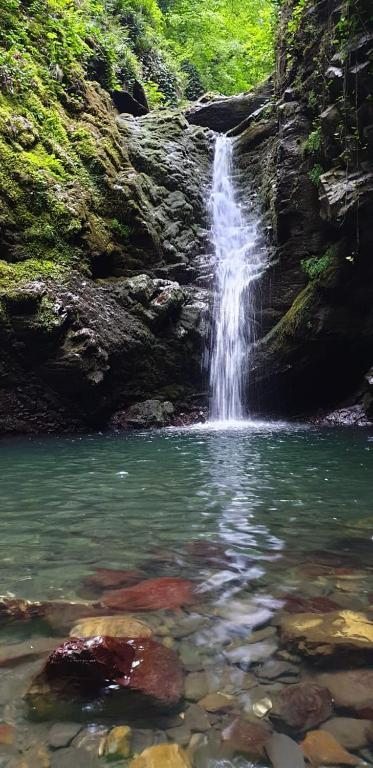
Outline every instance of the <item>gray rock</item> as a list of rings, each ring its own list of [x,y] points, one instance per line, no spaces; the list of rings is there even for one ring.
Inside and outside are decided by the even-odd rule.
[[[125,411],[118,413],[113,420],[113,425],[134,429],[140,429],[152,427],[162,427],[170,423],[171,418],[174,412],[173,404],[167,401],[162,401],[154,399],[134,404]]]
[[[296,742],[284,734],[274,733],[270,738],[265,747],[266,752],[272,764],[273,768],[305,768],[305,761],[303,752]]]
[[[184,722],[188,729],[192,732],[204,732],[210,730],[210,721],[209,717],[203,708],[196,704],[192,704],[184,711]]]
[[[69,746],[69,745],[77,734],[82,730],[82,725],[75,723],[62,722],[53,725],[48,734],[48,743],[51,748],[56,749]]]
[[[209,691],[207,677],[205,672],[193,672],[186,676],[185,687],[185,696],[187,700],[193,701],[197,701],[203,698]]]
[[[53,755],[51,761],[51,768],[76,768],[99,768],[102,764],[98,757],[96,755],[88,753],[84,750],[76,749],[72,747],[68,747],[67,749],[58,749]]]
[[[298,677],[300,668],[295,665],[284,661],[270,660],[255,669],[256,675],[260,678],[264,678],[268,680],[273,680],[286,677],[291,679]]]
[[[347,749],[355,750],[364,747],[373,742],[373,721],[368,720],[343,717],[335,717],[320,726],[321,729],[331,733],[340,744]]]
[[[167,730],[167,735],[172,742],[184,747],[188,745],[190,741],[191,735],[191,731],[185,723],[179,726],[171,728]]]

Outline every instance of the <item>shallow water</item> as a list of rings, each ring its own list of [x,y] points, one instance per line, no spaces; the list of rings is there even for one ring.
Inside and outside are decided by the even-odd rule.
[[[193,618],[202,617],[200,624],[187,640],[209,666],[228,662],[224,651],[230,643],[274,619],[289,594],[329,596],[344,608],[367,609],[373,592],[372,568],[373,511],[372,506],[373,435],[366,430],[331,430],[293,425],[260,423],[224,430],[213,427],[113,436],[99,436],[65,439],[11,439],[0,443],[1,471],[0,567],[1,592],[32,600],[83,600],[90,597],[83,580],[97,568],[142,569],[147,577],[180,576],[197,582],[201,597],[201,608],[193,608]],[[29,721],[22,699],[22,683],[30,674],[30,661],[11,670],[1,668],[3,720],[16,723],[22,733],[37,733],[44,742],[50,723],[41,731]],[[166,626],[176,651],[180,649],[177,626],[188,618],[188,609],[176,612],[163,611],[140,615],[157,628]],[[36,623],[3,623],[0,627],[1,646],[47,632]],[[356,581],[331,578],[328,566],[345,567],[360,574]],[[197,766],[234,765],[207,759]],[[215,542],[217,555],[196,542]],[[247,694],[238,691],[242,706],[246,706]],[[236,765],[249,765],[239,760]]]

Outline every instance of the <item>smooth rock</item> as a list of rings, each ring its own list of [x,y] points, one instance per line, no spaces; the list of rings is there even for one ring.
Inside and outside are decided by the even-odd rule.
[[[191,768],[191,764],[185,751],[179,745],[173,744],[167,744],[148,747],[142,754],[131,761],[129,768]]]
[[[129,757],[131,753],[131,749],[132,731],[130,727],[126,725],[117,726],[112,729],[107,736],[104,737],[100,745],[99,752],[99,756],[105,756],[109,760],[125,758],[125,759]]]
[[[187,700],[194,701],[198,701],[206,696],[208,692],[208,684],[207,677],[205,672],[193,672],[186,676],[185,685],[185,696]]]
[[[265,752],[265,747],[271,737],[272,729],[267,723],[261,722],[256,723],[237,718],[222,732],[222,741],[235,752],[241,752],[253,759],[258,759],[264,756]]]
[[[373,742],[373,721],[368,720],[344,717],[336,717],[329,720],[319,728],[326,731],[332,735],[343,747],[354,750],[362,748]]]
[[[98,617],[87,617],[73,627],[70,632],[70,636],[80,638],[87,638],[99,636],[138,638],[151,637],[153,633],[151,628],[146,623],[128,615],[118,615],[120,616]]]
[[[84,579],[84,584],[88,587],[100,591],[107,589],[131,586],[143,580],[145,575],[143,571],[137,570],[127,570],[100,568],[97,568],[93,573]]]
[[[141,611],[167,609],[176,609],[189,604],[196,602],[195,585],[193,582],[178,578],[163,577],[159,578],[146,580],[132,587],[121,590],[116,590],[106,593],[103,598],[103,604],[112,609],[118,610]]]
[[[235,704],[235,700],[233,696],[222,693],[216,692],[218,693],[211,693],[206,696],[198,702],[200,706],[207,711],[212,713],[219,712],[223,712],[227,711],[232,708]]]
[[[274,733],[265,744],[265,751],[271,761],[273,768],[305,768],[305,764],[304,755],[299,745],[285,734]]]
[[[286,676],[290,678],[290,679],[299,676],[299,668],[293,664],[283,661],[278,661],[274,659],[269,661],[255,669],[256,675],[260,678],[264,678],[268,680],[274,680],[278,678]]]
[[[336,708],[349,708],[357,711],[365,709],[373,708],[373,669],[361,668],[354,670],[342,671],[317,674],[316,679],[317,683],[328,688],[334,700]]]
[[[209,730],[211,726],[209,718],[204,710],[197,704],[191,704],[185,711],[183,714],[183,719],[185,724],[191,732],[204,732]]]
[[[191,736],[191,731],[184,722],[180,726],[169,728],[167,731],[167,735],[172,742],[184,747],[188,746]]]
[[[57,750],[52,757],[51,768],[100,768],[101,762],[98,757],[83,750],[76,749],[73,747],[67,747],[69,748]],[[40,764],[40,768],[42,768],[42,764]]]
[[[52,749],[56,749],[64,747],[68,747],[77,734],[82,730],[82,724],[63,722],[53,725],[48,734],[48,744]]]
[[[328,719],[333,714],[333,706],[332,695],[326,687],[321,687],[311,682],[304,682],[283,688],[275,697],[274,705],[270,715],[277,718],[296,731],[303,731],[316,726]]]
[[[282,641],[296,646],[299,652],[307,656],[329,656],[337,653],[357,650],[361,653],[368,653],[373,651],[373,622],[365,614],[346,610],[323,614],[303,613],[284,616],[280,622],[281,637]]]
[[[354,756],[345,750],[336,740],[331,734],[325,731],[317,730],[319,731],[309,731],[301,744],[304,753],[308,761],[316,768],[322,765],[350,765],[355,766],[363,763],[359,757]]]

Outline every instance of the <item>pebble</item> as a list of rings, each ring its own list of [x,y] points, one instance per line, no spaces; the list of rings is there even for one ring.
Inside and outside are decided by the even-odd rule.
[[[373,721],[361,719],[342,717],[334,717],[319,727],[333,735],[336,740],[344,747],[348,749],[359,749],[373,742]]]
[[[191,732],[202,732],[210,730],[210,720],[208,716],[202,707],[197,704],[191,704],[185,711],[183,714],[183,719],[185,724]]]
[[[204,709],[209,712],[223,712],[228,710],[235,706],[235,701],[233,696],[217,692],[215,693],[211,693],[209,694],[199,701],[199,705]]]
[[[99,756],[105,756],[109,759],[113,759],[128,758],[131,753],[131,749],[132,731],[130,727],[126,725],[114,727],[102,740],[99,747]]]
[[[208,688],[208,684],[207,677],[205,672],[192,672],[186,677],[185,686],[185,696],[187,700],[194,701],[198,701],[204,697],[209,692]]]
[[[177,727],[171,728],[167,730],[167,735],[171,741],[183,747],[187,746],[189,744],[191,737],[191,729],[184,723]]]
[[[274,733],[267,742],[265,746],[265,750],[272,764],[273,768],[305,768],[305,761],[303,752],[296,742],[284,734]]]
[[[299,677],[299,668],[295,665],[284,661],[270,660],[255,669],[256,675],[260,678],[264,678],[268,680],[274,680],[278,678],[289,678],[292,682],[292,677]]]
[[[69,748],[57,750],[52,757],[51,768],[100,768],[101,762],[96,755],[88,753],[84,750],[75,749],[72,747],[67,747]],[[43,768],[41,764],[39,768]]]

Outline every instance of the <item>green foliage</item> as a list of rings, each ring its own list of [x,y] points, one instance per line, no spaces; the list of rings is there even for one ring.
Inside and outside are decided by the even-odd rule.
[[[288,23],[288,34],[290,39],[294,37],[300,27],[301,21],[309,0],[298,0],[294,7],[290,21]]]
[[[330,246],[321,257],[313,257],[303,260],[301,263],[303,270],[310,280],[315,280],[323,276],[328,269],[333,265],[336,257],[336,250],[335,246]]]
[[[309,172],[308,175],[311,181],[317,186],[319,185],[321,176],[324,172],[324,168],[318,163],[316,163]]]
[[[161,106],[165,101],[165,96],[160,90],[158,84],[150,80],[144,83],[144,87],[148,103],[151,108],[155,108]]]
[[[320,126],[319,126],[311,132],[308,137],[304,144],[305,151],[312,153],[317,153],[320,151],[322,143],[322,134]]]

